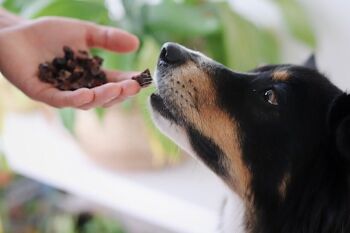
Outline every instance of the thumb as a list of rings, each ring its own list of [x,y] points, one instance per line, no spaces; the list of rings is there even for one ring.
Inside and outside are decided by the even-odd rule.
[[[113,51],[115,52],[124,53],[135,51],[139,46],[139,42],[138,38],[134,35],[123,30],[116,28],[104,26],[100,26],[95,24],[91,24],[87,24],[87,30],[86,39],[88,47],[98,47]]]

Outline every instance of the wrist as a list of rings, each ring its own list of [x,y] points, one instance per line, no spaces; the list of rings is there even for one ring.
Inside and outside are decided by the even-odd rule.
[[[25,21],[24,19],[3,9],[4,8],[0,8],[0,30],[7,27],[15,26],[19,24],[24,21]]]
[[[2,31],[0,27],[0,73],[5,77],[6,77],[5,72],[6,55],[7,55],[6,47],[8,47],[8,43],[9,39],[7,38],[9,38],[7,34],[6,29]]]

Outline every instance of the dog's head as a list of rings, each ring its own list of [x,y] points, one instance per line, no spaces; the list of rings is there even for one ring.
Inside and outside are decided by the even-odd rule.
[[[270,198],[283,196],[293,172],[310,163],[325,150],[330,148],[329,137],[333,134],[339,135],[339,129],[349,115],[350,102],[346,94],[334,103],[334,99],[341,94],[340,90],[332,84],[312,66],[312,59],[305,66],[287,65],[274,65],[264,66],[247,73],[239,73],[231,70],[199,53],[174,43],[167,43],[162,48],[155,77],[158,91],[150,99],[154,119],[159,128],[185,150],[202,161],[243,198],[259,193]],[[349,138],[349,131],[340,133],[343,138]],[[349,146],[343,146],[344,142],[340,147],[349,154]]]

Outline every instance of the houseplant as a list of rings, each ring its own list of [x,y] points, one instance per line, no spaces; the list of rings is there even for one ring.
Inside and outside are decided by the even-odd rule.
[[[113,16],[103,0],[4,0],[2,3],[4,7],[26,17],[34,18],[51,15],[72,17],[92,21],[101,24],[118,26],[134,33],[139,36],[141,43],[140,50],[136,53],[122,56],[99,50],[91,51],[105,58],[105,67],[109,68],[127,70],[142,70],[147,67],[154,68],[161,44],[167,41],[174,41],[199,50],[228,66],[240,70],[247,70],[261,63],[275,63],[280,61],[280,47],[276,33],[271,29],[256,25],[239,14],[224,1],[185,0],[181,1],[164,0],[155,5],[139,0],[125,0],[121,1],[125,14],[120,19]],[[95,114],[66,109],[60,110],[60,115],[63,123],[76,137],[83,147],[90,151],[95,159],[113,168],[144,168],[164,165],[179,158],[179,150],[167,139],[162,136],[155,128],[151,122],[147,109],[147,96],[153,91],[150,87],[136,97],[108,110],[100,109],[94,110]],[[294,36],[311,47],[315,46],[315,39],[304,15],[302,9],[295,0],[275,0],[285,18],[286,24]],[[146,159],[144,165],[140,166],[135,162],[142,158]],[[130,161],[118,160],[119,156]],[[101,146],[96,146],[97,141]]]

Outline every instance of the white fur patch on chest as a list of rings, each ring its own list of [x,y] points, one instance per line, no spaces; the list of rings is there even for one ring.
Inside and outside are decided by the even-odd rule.
[[[243,202],[241,201],[237,195],[229,193],[223,204],[220,224],[218,228],[218,233],[245,233],[244,222],[244,216],[245,210]]]
[[[159,114],[158,112],[152,111],[153,120],[162,133],[169,137],[171,139],[186,152],[192,156],[192,157],[196,157],[191,145],[190,144],[187,134],[184,129],[180,127],[174,123],[168,120]]]

